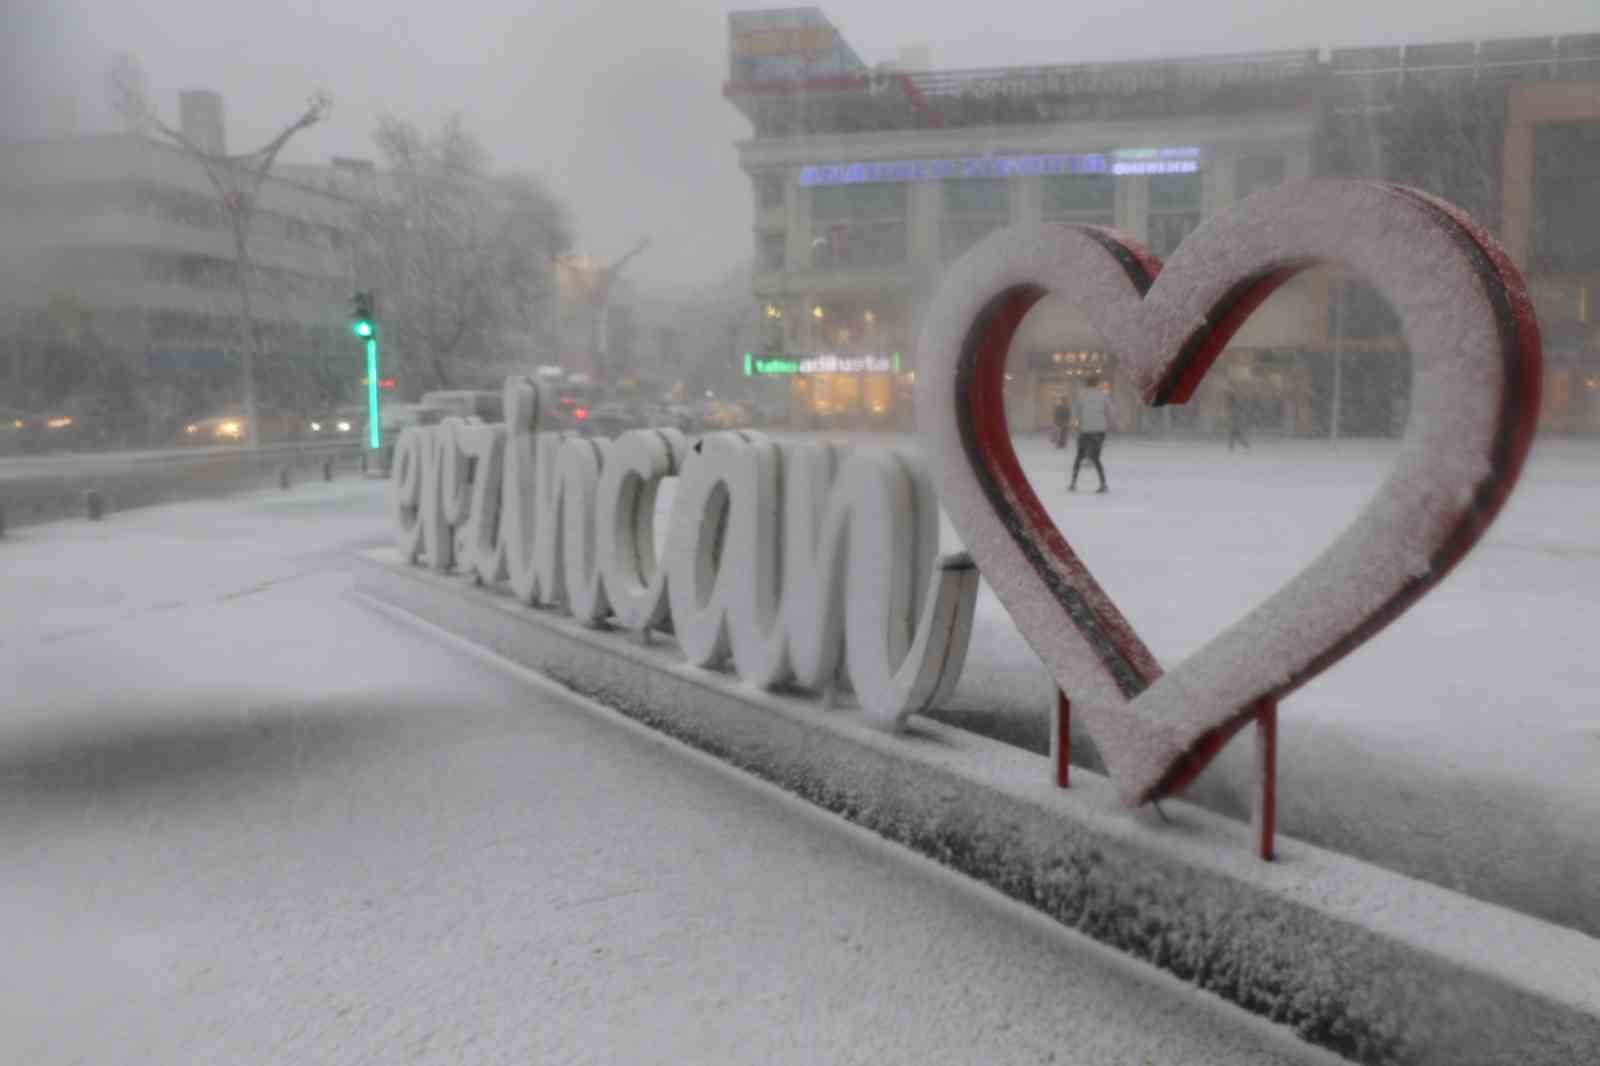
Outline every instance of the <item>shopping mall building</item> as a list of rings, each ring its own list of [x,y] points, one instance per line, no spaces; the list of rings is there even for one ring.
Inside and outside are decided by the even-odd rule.
[[[907,424],[920,318],[948,264],[997,227],[1053,221],[1113,226],[1165,256],[1206,216],[1264,187],[1320,175],[1377,177],[1417,185],[1454,200],[1499,232],[1530,279],[1547,337],[1546,428],[1577,433],[1600,429],[1600,147],[1600,35],[1327,51],[1318,50],[994,70],[928,71],[912,63],[867,65],[817,8],[731,14],[729,100],[750,120],[755,135],[737,146],[753,187],[754,294],[764,339],[736,371],[788,395],[799,423]],[[1047,299],[1025,321],[1010,356],[1008,415],[1018,432],[1042,427],[1056,404],[1092,375],[1107,374],[1125,427],[1213,432],[1226,416],[1225,387],[1246,396],[1259,429],[1303,435],[1370,435],[1398,433],[1408,412],[1409,360],[1388,307],[1360,281],[1323,268],[1302,275],[1275,294],[1243,327],[1195,400],[1179,409],[1143,410],[1117,374],[1116,361],[1065,299]]]

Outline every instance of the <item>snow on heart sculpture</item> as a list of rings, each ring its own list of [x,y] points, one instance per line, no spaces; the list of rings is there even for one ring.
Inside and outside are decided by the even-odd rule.
[[[1540,341],[1532,307],[1518,272],[1493,239],[1453,207],[1412,189],[1369,182],[1311,181],[1256,194],[1201,224],[1163,265],[1135,242],[1109,229],[1051,224],[999,230],[951,266],[926,321],[917,358],[916,422],[945,507],[985,577],[1086,725],[1125,804],[1138,805],[1179,791],[1201,771],[1235,732],[1384,627],[1441,580],[1483,534],[1518,478],[1535,427],[1540,385]],[[1176,667],[1165,672],[1071,548],[1071,529],[1057,529],[1029,486],[1010,443],[1002,399],[1004,363],[1012,337],[1027,311],[1048,292],[1070,300],[1097,331],[1147,405],[1186,402],[1236,329],[1275,288],[1301,270],[1323,263],[1344,266],[1375,286],[1397,313],[1413,357],[1413,411],[1395,468],[1370,502],[1338,539],[1285,586]]]

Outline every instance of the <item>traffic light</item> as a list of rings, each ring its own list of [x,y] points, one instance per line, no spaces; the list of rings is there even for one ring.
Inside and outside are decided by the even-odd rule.
[[[357,337],[365,339],[375,337],[376,329],[374,310],[375,299],[372,290],[356,291],[353,298],[352,321],[352,331]]]
[[[375,450],[381,446],[381,440],[378,396],[380,385],[378,362],[378,341],[375,315],[376,305],[376,293],[370,289],[355,292],[352,303],[352,333],[364,342],[367,373],[364,381],[368,396],[369,447]]]

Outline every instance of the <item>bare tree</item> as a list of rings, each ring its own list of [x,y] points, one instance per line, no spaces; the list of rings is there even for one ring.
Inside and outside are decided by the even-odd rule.
[[[429,134],[401,118],[384,116],[374,136],[385,165],[384,191],[368,209],[365,227],[370,279],[382,293],[382,315],[394,357],[413,390],[423,380],[448,389],[459,384],[464,371],[499,360],[527,358],[526,347],[548,328],[548,308],[553,295],[554,259],[571,244],[565,213],[540,182],[530,176],[489,177],[483,145],[458,114]]]
[[[116,113],[131,131],[162,139],[202,167],[230,224],[236,262],[237,326],[242,366],[244,416],[247,446],[253,450],[259,446],[259,423],[255,369],[260,345],[252,310],[252,291],[256,280],[249,252],[249,235],[260,191],[284,146],[298,133],[328,118],[332,104],[330,94],[320,90],[311,97],[305,111],[264,145],[250,152],[233,155],[208,151],[159,117],[150,102],[142,67],[133,56],[122,55],[113,60],[109,76],[111,103]]]

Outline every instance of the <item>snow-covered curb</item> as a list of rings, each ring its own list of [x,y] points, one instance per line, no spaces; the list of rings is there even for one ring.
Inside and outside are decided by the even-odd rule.
[[[1304,1038],[1366,1063],[1571,1063],[1589,1061],[1600,1044],[1600,941],[1286,839],[1277,864],[1260,864],[1250,854],[1247,828],[1182,803],[1167,804],[1168,826],[1152,812],[1129,814],[1105,780],[1080,771],[1070,792],[1051,788],[1043,759],[980,737],[916,718],[911,734],[889,737],[850,714],[825,712],[813,702],[759,693],[732,678],[686,666],[672,651],[523,606],[507,595],[400,563],[392,548],[364,553],[357,581],[366,593],[531,668],[985,882],[1071,926],[1294,1029]]]

